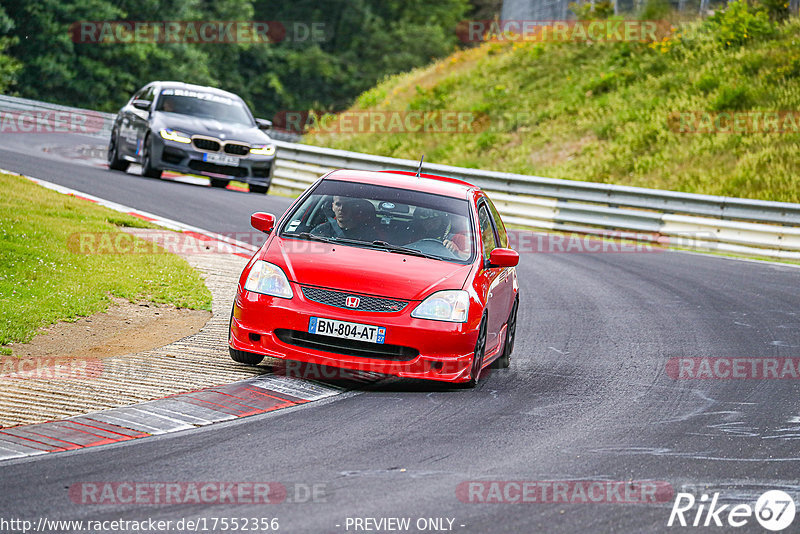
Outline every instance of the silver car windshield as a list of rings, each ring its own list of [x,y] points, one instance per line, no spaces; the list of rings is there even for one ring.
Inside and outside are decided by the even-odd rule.
[[[157,111],[180,114],[203,118],[212,119],[223,122],[253,126],[254,124],[244,105],[241,101],[216,94],[176,89],[163,89],[161,93],[156,107]]]

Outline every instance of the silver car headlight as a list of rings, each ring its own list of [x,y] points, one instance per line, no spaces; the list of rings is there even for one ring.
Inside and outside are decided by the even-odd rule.
[[[269,156],[275,153],[276,149],[275,145],[256,145],[251,147],[250,152],[251,154],[258,155]]]
[[[244,287],[248,291],[282,298],[291,299],[293,296],[293,292],[286,276],[282,269],[278,266],[262,260],[258,260],[253,264]]]
[[[467,292],[463,290],[446,290],[437,292],[431,295],[418,305],[411,315],[415,318],[462,323],[467,321],[469,309],[469,296]]]
[[[180,143],[186,144],[191,143],[191,139],[185,134],[179,131],[170,128],[160,129],[160,134],[163,139]]]

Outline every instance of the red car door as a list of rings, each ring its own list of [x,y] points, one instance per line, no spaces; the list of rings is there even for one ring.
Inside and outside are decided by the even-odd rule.
[[[495,267],[488,267],[488,261],[491,251],[498,247],[496,235],[490,211],[486,201],[482,199],[478,205],[478,219],[481,237],[484,267],[478,276],[480,285],[484,289],[486,297],[487,338],[486,343],[486,355],[494,354],[501,340],[499,334],[507,316],[504,294],[508,278],[505,268]]]

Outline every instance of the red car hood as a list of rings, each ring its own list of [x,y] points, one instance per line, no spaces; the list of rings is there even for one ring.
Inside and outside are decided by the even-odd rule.
[[[372,249],[290,239],[286,240],[276,237],[259,258],[282,267],[290,280],[297,283],[378,296],[409,300],[422,300],[435,290],[462,288],[472,266]]]

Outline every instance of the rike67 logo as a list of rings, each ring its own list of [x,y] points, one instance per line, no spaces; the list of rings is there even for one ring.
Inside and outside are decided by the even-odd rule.
[[[667,526],[700,527],[716,526],[721,527],[740,527],[749,523],[754,516],[758,523],[764,528],[771,531],[782,531],[792,524],[796,511],[795,503],[792,497],[784,491],[776,490],[770,490],[760,496],[753,507],[749,504],[726,505],[718,505],[719,493],[714,493],[711,498],[706,494],[701,495],[699,499],[689,493],[678,493],[671,511]]]

